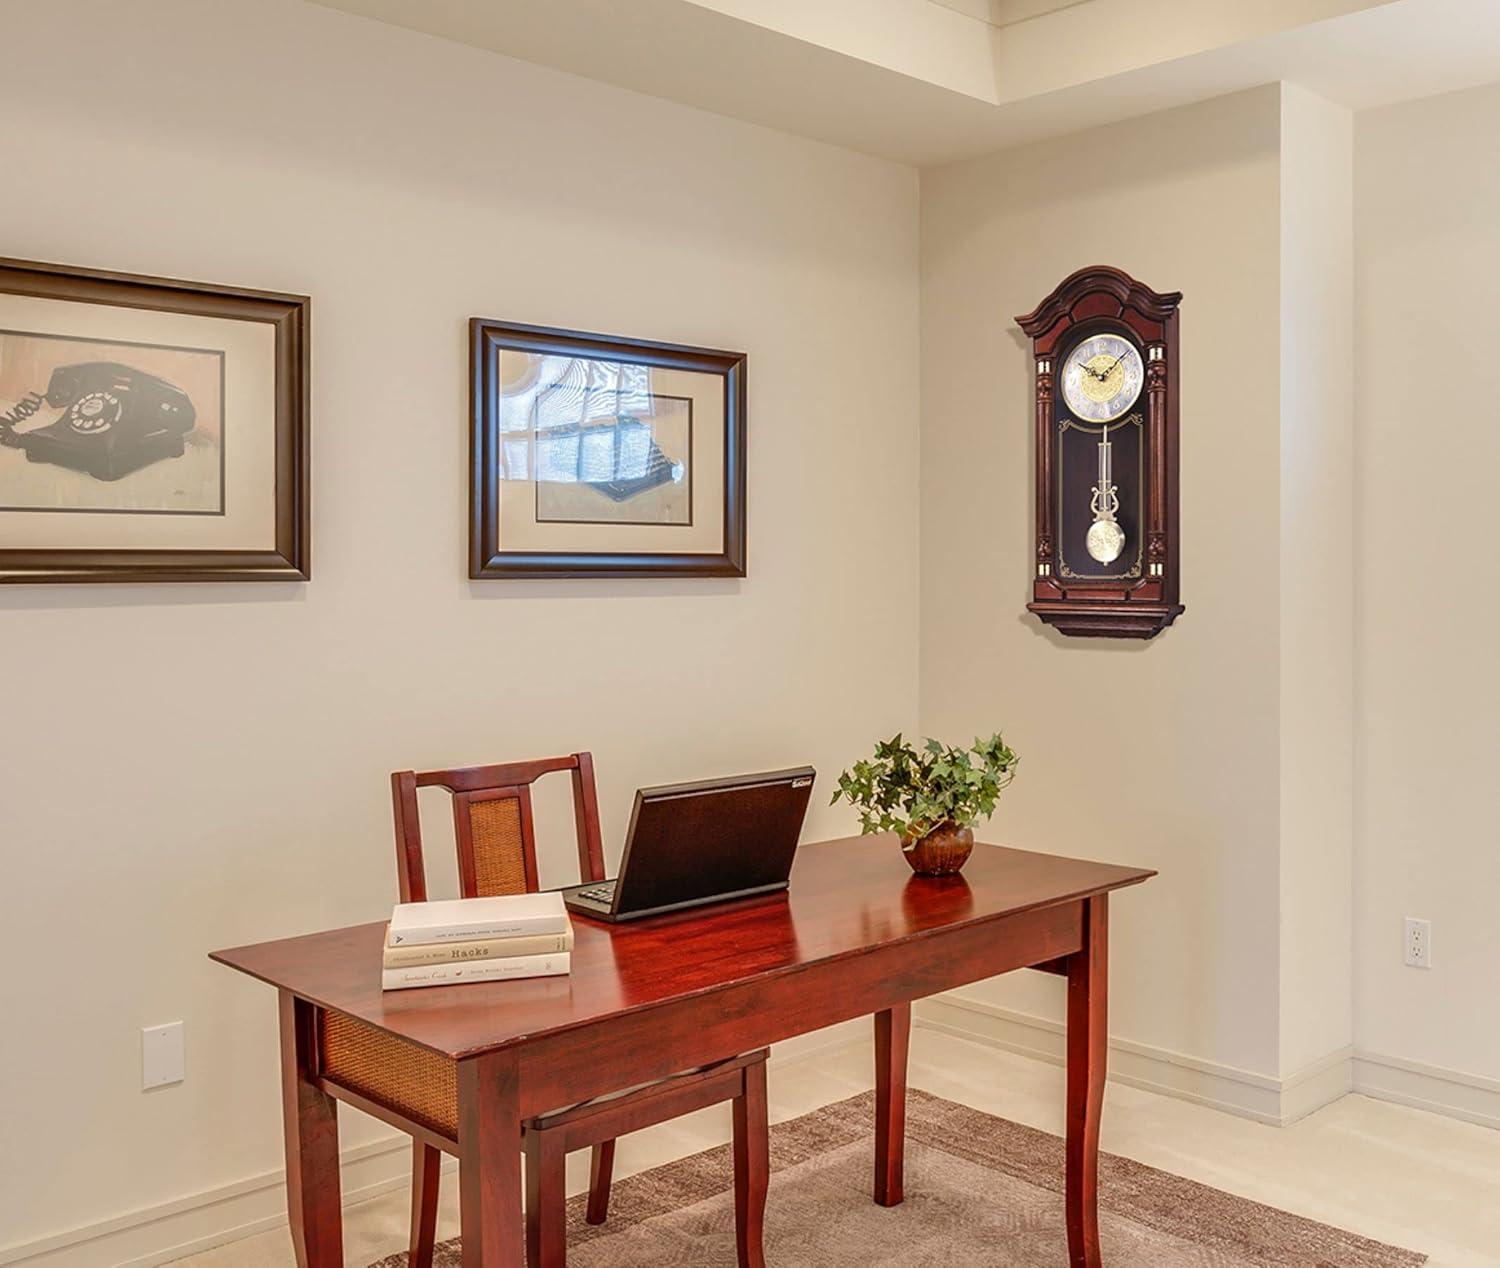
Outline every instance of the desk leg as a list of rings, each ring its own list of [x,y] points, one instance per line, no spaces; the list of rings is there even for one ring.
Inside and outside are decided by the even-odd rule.
[[[768,1100],[766,1069],[764,1062],[758,1062],[742,1071],[743,1086],[733,1103],[733,1143],[737,1255],[738,1268],[766,1268],[764,1253],[764,1218],[770,1174]]]
[[[909,1002],[875,1014],[876,1123],[874,1199],[878,1205],[889,1207],[898,1205],[904,1200],[904,1151],[907,1074],[911,1024],[911,1006]]]
[[[513,1054],[497,1053],[466,1059],[458,1065],[458,1091],[462,1268],[523,1268],[523,1241],[521,1153],[522,1138],[517,1070]]]
[[[1067,959],[1067,1071],[1065,1207],[1071,1268],[1102,1268],[1098,1226],[1098,1151],[1107,1057],[1107,894],[1085,900],[1083,915],[1084,939],[1082,949]]]
[[[316,1060],[316,1012],[314,1006],[284,990],[279,993],[283,1117],[289,1218],[298,1268],[343,1268],[337,1103],[309,1080]]]

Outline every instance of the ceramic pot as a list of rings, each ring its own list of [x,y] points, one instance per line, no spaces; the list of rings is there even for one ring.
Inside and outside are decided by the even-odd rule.
[[[959,827],[949,820],[933,829],[908,848],[903,840],[903,854],[915,873],[922,876],[940,876],[958,874],[970,855],[973,847],[973,835],[971,827]]]

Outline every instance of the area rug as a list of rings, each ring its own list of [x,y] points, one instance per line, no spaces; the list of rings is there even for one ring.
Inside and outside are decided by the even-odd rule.
[[[766,1257],[771,1268],[1035,1268],[1068,1263],[1063,1214],[1063,1142],[1058,1138],[913,1089],[908,1100],[906,1202],[885,1210],[870,1201],[874,1093],[851,1098],[772,1128],[772,1177],[766,1223]],[[1229,1194],[1123,1158],[1101,1154],[1101,1234],[1104,1262],[1112,1268],[1393,1268],[1423,1264],[1427,1256],[1383,1244]],[[615,1185],[607,1225],[592,1228],[583,1221],[583,1196],[569,1201],[569,1268],[731,1268],[735,1263],[731,1153],[727,1145],[621,1180]],[[436,1268],[461,1268],[456,1239],[438,1246]],[[403,1268],[405,1253],[383,1259],[371,1268]]]

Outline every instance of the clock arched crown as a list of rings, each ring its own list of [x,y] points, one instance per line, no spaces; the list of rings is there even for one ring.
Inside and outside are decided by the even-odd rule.
[[[1182,299],[1181,292],[1158,292],[1134,279],[1123,271],[1109,266],[1098,265],[1077,270],[1063,281],[1031,313],[1014,318],[1020,328],[1034,340],[1046,335],[1063,319],[1070,319],[1070,324],[1095,316],[1121,316],[1126,309],[1131,309],[1152,323],[1165,323],[1176,311]],[[1115,302],[1112,312],[1098,301],[1111,296]],[[1086,312],[1076,311],[1081,307],[1091,310]]]

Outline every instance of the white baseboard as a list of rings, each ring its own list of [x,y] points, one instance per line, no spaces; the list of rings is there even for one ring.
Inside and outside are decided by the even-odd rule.
[[[1353,1046],[1347,1046],[1298,1071],[1282,1080],[1280,1125],[1289,1125],[1338,1100],[1354,1090],[1352,1065],[1354,1054]]]
[[[1442,1068],[1357,1049],[1353,1059],[1353,1090],[1364,1095],[1456,1118],[1500,1130],[1500,1080]]]
[[[1275,1125],[1291,1124],[1352,1092],[1500,1130],[1500,1080],[1353,1048],[1341,1049],[1283,1079],[1279,1079],[1119,1038],[1110,1043],[1110,1078],[1119,1083],[1169,1095]],[[1060,1065],[1064,1059],[1064,1026],[1049,1019],[1004,1008],[950,993],[917,1003],[915,1024]]]
[[[287,1224],[284,1169],[278,1169],[40,1239],[0,1248],[0,1265],[24,1265],[28,1268],[148,1268]],[[343,1151],[341,1169],[344,1205],[350,1205],[408,1185],[411,1172],[411,1138],[393,1133],[389,1138]]]
[[[1117,1038],[1110,1041],[1109,1078],[1118,1083],[1187,1100],[1274,1125],[1286,1125],[1349,1092],[1352,1049],[1341,1050],[1283,1080],[1161,1048]],[[917,1021],[925,1027],[1059,1065],[1065,1059],[1065,1028],[1061,1023],[952,993],[920,1001],[916,1006]]]
[[[275,1170],[43,1238],[0,1247],[0,1266],[23,1265],[27,1268],[148,1268],[287,1225],[284,1169]],[[408,1186],[411,1172],[411,1138],[394,1133],[385,1139],[346,1150],[341,1154],[342,1201],[347,1206]],[[774,1045],[772,1064],[784,1067],[869,1035],[869,1020],[862,1018]],[[446,1168],[457,1165],[445,1157]]]

